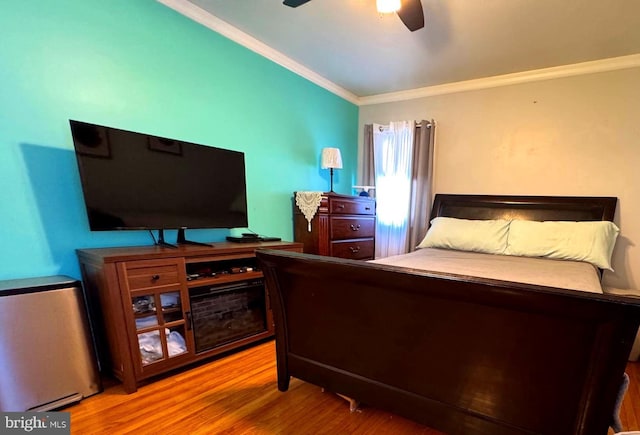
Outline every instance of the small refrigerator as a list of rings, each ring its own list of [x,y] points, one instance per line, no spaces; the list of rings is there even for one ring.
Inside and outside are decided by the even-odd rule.
[[[0,281],[0,412],[49,411],[76,402],[101,390],[101,384],[80,281],[64,276],[47,277]]]

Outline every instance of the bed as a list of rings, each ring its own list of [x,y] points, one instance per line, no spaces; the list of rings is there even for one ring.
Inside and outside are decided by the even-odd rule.
[[[265,276],[276,327],[278,390],[287,391],[291,375],[362,403],[390,411],[450,434],[607,434],[628,358],[640,321],[640,305],[637,299],[558,287],[455,272],[422,270],[417,268],[372,262],[363,262],[304,254],[264,250],[256,252]],[[587,221],[612,221],[617,199],[605,197],[541,197],[458,195],[436,195],[431,218],[444,217],[472,220]],[[589,264],[598,281],[601,272]]]

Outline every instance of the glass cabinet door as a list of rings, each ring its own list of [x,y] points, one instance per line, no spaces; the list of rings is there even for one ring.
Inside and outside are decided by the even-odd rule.
[[[166,326],[165,331],[167,343],[167,352],[169,358],[186,353],[187,349],[185,337],[185,320],[183,316],[183,310],[179,291],[164,293],[160,294],[162,317]]]
[[[185,338],[186,321],[183,314],[181,294],[179,290],[161,292],[132,296],[132,306],[137,334],[137,339],[140,356],[140,361],[143,368],[148,365],[162,361],[167,361],[174,357],[188,353],[188,349]]]

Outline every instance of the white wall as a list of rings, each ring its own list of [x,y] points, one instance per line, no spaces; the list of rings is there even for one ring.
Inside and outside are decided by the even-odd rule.
[[[640,289],[640,195],[640,68],[563,78],[382,104],[360,106],[360,147],[362,143],[362,128],[365,123],[387,123],[392,120],[436,119],[435,193],[614,196],[619,198],[615,221],[621,230],[613,256],[613,272],[605,272],[604,285],[622,288]]]

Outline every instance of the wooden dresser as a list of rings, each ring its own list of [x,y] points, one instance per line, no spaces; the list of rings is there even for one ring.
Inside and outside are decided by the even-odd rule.
[[[331,192],[323,193],[320,205],[311,222],[310,232],[308,222],[296,203],[294,192],[293,205],[294,235],[295,242],[302,242],[306,253],[361,260],[369,260],[374,258],[375,248],[375,200],[369,197],[343,195]]]

